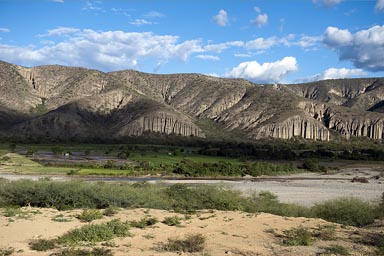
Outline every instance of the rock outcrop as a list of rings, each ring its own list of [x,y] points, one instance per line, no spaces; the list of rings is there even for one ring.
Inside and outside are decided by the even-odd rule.
[[[106,73],[89,69],[54,65],[25,68],[0,61],[0,134],[57,140],[86,140],[90,138],[112,139],[118,141],[128,136],[141,136],[150,133],[203,137],[207,134],[217,139],[221,139],[220,134],[225,134],[226,139],[253,140],[264,138],[289,139],[298,137],[310,140],[331,140],[339,134],[347,139],[353,136],[366,137],[377,140],[383,139],[384,114],[378,112],[384,112],[384,79],[380,78],[328,80],[296,85],[258,85],[242,79],[233,79],[212,77],[199,74],[182,74],[162,75],[148,74],[131,70]]]

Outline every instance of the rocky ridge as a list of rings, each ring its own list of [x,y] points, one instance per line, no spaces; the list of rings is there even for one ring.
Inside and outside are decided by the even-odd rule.
[[[130,136],[139,136],[151,133],[204,137],[209,127],[199,125],[199,121],[206,120],[218,124],[229,137],[235,139],[234,134],[241,134],[243,139],[253,140],[264,138],[288,139],[296,137],[312,140],[332,140],[336,135],[348,139],[353,136],[383,139],[384,122],[384,78],[327,80],[304,84],[284,85],[258,85],[242,79],[217,78],[198,74],[179,74],[163,75],[149,74],[130,70],[107,73],[88,69],[54,65],[26,68],[0,61],[0,129],[2,136],[20,136],[29,138],[38,137],[55,140],[86,140],[92,138],[99,138],[121,140]]]

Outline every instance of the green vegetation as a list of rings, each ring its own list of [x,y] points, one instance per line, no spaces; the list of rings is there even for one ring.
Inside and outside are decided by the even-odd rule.
[[[182,219],[176,216],[172,216],[174,217],[167,217],[161,222],[169,226],[176,226],[181,224],[180,220]]]
[[[301,226],[287,230],[283,230],[284,236],[283,242],[282,240],[283,245],[290,246],[307,246],[312,244],[313,242],[312,234],[308,229]]]
[[[168,239],[168,243],[162,243],[159,245],[159,249],[161,250],[175,252],[190,252],[188,253],[200,252],[204,250],[206,238],[201,234],[192,234],[188,235],[183,239]]]
[[[130,236],[129,229],[129,224],[123,223],[119,220],[113,220],[107,223],[97,224],[89,224],[80,228],[72,230],[61,236],[57,240],[57,244],[72,245],[77,245],[85,242],[88,243],[93,244],[98,242],[107,241],[117,237],[125,237]]]
[[[103,213],[98,210],[92,209],[85,209],[81,214],[76,217],[83,222],[90,222],[97,219],[102,219],[103,217]]]
[[[285,216],[318,217],[330,221],[347,225],[361,226],[369,224],[382,215],[377,214],[383,205],[373,205],[354,198],[344,198],[327,201],[309,208],[292,204],[287,204],[279,202],[274,194],[267,192],[263,192],[246,197],[238,191],[231,190],[224,186],[201,185],[193,186],[188,186],[184,184],[177,184],[166,187],[159,184],[149,184],[144,182],[128,184],[88,183],[79,181],[61,182],[46,180],[33,181],[27,180],[9,181],[0,179],[0,207],[10,208],[12,206],[21,206],[30,205],[34,207],[52,207],[62,210],[77,208],[102,209],[110,207],[133,208],[148,208],[174,210],[178,212],[191,213],[203,209],[232,210],[240,210],[253,213],[258,212],[265,212]],[[140,226],[154,225],[155,220],[144,218],[136,223]],[[92,216],[103,216],[101,211],[85,210]]]
[[[108,207],[104,210],[103,215],[111,217],[112,216],[113,216],[118,213],[118,208],[113,206],[110,206]]]
[[[113,256],[113,254],[111,250],[106,248],[100,248],[96,247],[91,249],[75,248],[66,248],[62,249],[58,252],[49,255],[52,256]]]
[[[375,211],[374,207],[370,204],[359,199],[350,197],[340,198],[326,201],[322,203],[315,205],[312,209],[314,216],[330,221],[346,225],[361,226],[367,225],[373,223],[376,217]]]
[[[46,251],[54,249],[56,247],[55,242],[54,240],[40,239],[36,239],[38,240],[31,241],[29,244],[30,249],[37,251]]]
[[[323,248],[324,250],[325,251],[321,254],[330,255],[339,255],[341,256],[350,255],[348,249],[340,245],[334,244],[328,246]]]
[[[143,218],[138,221],[130,221],[129,224],[132,227],[136,228],[145,229],[147,227],[149,227],[154,225],[159,222],[158,221],[156,218],[150,218],[147,217]]]
[[[8,256],[12,255],[15,251],[15,249],[11,247],[7,247],[9,248],[0,248],[0,256]]]

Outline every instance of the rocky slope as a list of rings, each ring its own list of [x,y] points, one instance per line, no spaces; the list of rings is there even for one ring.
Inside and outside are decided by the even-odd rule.
[[[162,75],[148,74],[130,70],[106,73],[95,70],[54,65],[26,68],[0,61],[0,130],[3,136],[68,140],[111,139],[123,141],[126,137],[143,135],[150,133],[205,137],[212,127],[200,124],[207,119],[210,124],[215,124],[230,138],[235,139],[240,133],[241,139],[251,140],[265,138],[289,139],[293,137],[300,137],[313,140],[332,140],[337,133],[348,139],[352,136],[362,136],[382,140],[384,125],[384,94],[384,78],[328,80],[305,84],[285,85],[271,85],[261,86],[242,79],[228,79],[212,77],[199,74],[184,74]]]

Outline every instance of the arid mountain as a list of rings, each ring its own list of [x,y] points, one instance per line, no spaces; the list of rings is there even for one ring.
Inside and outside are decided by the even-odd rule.
[[[170,134],[185,136],[212,137],[225,135],[229,139],[239,138],[249,140],[264,138],[274,138],[287,139],[298,136],[308,139],[330,140],[341,135],[346,138],[353,136],[364,136],[374,139],[383,139],[384,113],[384,79],[354,79],[328,80],[304,84],[286,85],[258,85],[242,79],[228,79],[212,77],[199,74],[183,74],[163,75],[149,74],[130,70],[108,73],[88,69],[59,66],[43,66],[27,68],[0,62],[0,128],[3,136],[74,141],[96,139],[124,141],[125,137],[145,135],[149,133]]]

